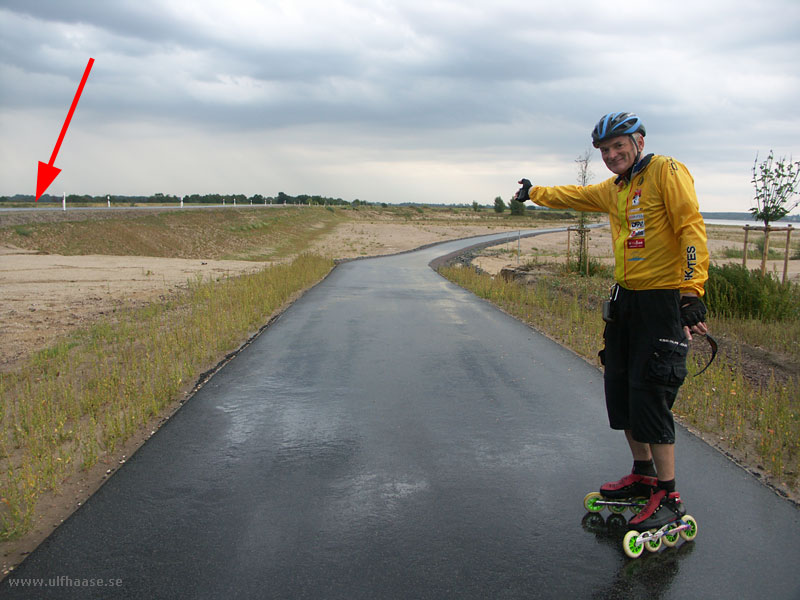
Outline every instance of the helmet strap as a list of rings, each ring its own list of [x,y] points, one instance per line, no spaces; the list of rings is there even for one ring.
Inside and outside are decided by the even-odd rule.
[[[636,168],[639,163],[641,159],[642,151],[639,147],[635,134],[629,134],[632,142],[637,152],[628,175],[628,180],[631,181],[635,172],[636,172]]]

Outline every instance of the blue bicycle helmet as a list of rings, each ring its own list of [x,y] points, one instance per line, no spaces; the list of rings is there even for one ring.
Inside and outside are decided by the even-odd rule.
[[[610,113],[601,118],[595,127],[592,132],[592,139],[593,145],[596,149],[600,142],[614,137],[639,133],[644,136],[646,132],[643,124],[636,114],[627,112],[619,112],[615,113]]]

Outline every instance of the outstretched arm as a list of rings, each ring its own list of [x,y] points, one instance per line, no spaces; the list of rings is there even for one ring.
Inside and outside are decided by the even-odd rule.
[[[596,185],[584,186],[569,185],[565,186],[533,186],[529,179],[523,178],[518,182],[521,186],[515,194],[514,198],[520,202],[524,202],[529,199],[537,204],[551,208],[565,209],[570,208],[582,211],[593,212],[609,212],[608,200],[614,196],[604,193],[606,183]]]

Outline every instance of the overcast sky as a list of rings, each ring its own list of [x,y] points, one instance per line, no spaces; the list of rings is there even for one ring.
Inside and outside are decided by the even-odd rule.
[[[0,194],[35,193],[37,161],[48,161],[89,57],[96,61],[55,164],[63,170],[48,190],[49,194],[258,193],[266,196],[305,193],[377,202],[492,203],[496,196],[510,197],[523,175],[544,186],[577,182],[575,158],[590,148],[590,130],[604,113],[624,110],[638,113],[647,126],[646,151],[674,156],[692,171],[703,211],[746,210],[752,205],[751,169],[757,153],[800,156],[800,3],[796,0],[643,2],[639,1],[437,0],[226,0],[0,0]],[[594,150],[591,164],[595,183],[611,176]]]

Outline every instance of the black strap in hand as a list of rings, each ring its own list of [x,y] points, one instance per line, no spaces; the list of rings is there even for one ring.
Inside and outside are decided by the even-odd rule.
[[[711,365],[715,358],[717,354],[718,348],[718,343],[710,334],[706,333],[705,337],[711,349],[711,357],[708,361],[704,368],[702,369],[694,375],[695,377],[701,374]]]

